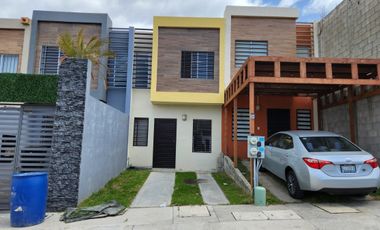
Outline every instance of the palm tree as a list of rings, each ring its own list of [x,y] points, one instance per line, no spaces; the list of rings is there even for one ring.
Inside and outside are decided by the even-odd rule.
[[[58,42],[59,48],[63,51],[64,55],[63,59],[67,57],[82,59],[87,59],[91,60],[95,64],[100,64],[100,57],[109,57],[113,56],[113,53],[103,48],[103,46],[107,44],[107,40],[102,40],[95,36],[92,36],[87,43],[84,40],[83,29],[80,29],[74,39],[72,34],[68,32],[61,34],[58,38]]]
[[[66,32],[62,34],[58,37],[58,45],[60,49],[64,54],[60,61],[64,61],[64,59],[69,58],[86,59],[90,60],[93,64],[97,65],[101,65],[107,69],[106,65],[100,62],[100,57],[112,57],[114,56],[112,52],[103,47],[109,43],[105,40],[100,39],[96,36],[92,36],[87,43],[84,40],[84,32],[83,28],[78,31],[77,35],[73,36],[70,32]],[[102,78],[103,78],[104,84],[105,89],[107,90],[107,79],[105,75],[97,75]],[[95,77],[91,71],[91,76],[92,80],[95,80]]]

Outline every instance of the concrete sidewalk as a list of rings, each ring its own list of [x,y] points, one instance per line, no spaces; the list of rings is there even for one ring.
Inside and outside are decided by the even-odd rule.
[[[116,229],[128,229],[132,230],[145,229],[156,229],[160,230],[169,229],[215,229],[219,230],[230,229],[258,229],[262,230],[271,229],[279,229],[283,230],[298,229],[306,230],[311,229],[329,229],[333,230],[342,229],[347,230],[370,229],[380,229],[380,201],[363,201],[361,202],[353,202],[342,205],[326,204],[321,206],[322,208],[306,203],[297,203],[282,205],[275,205],[264,207],[259,207],[251,205],[231,205],[209,206],[188,206],[156,208],[129,208],[126,213],[120,216],[89,220],[67,224],[59,221],[60,213],[49,214],[44,223],[39,225],[22,229]],[[9,224],[9,214],[3,214],[0,214],[0,229],[10,229]],[[332,213],[324,210],[324,209],[332,211]]]

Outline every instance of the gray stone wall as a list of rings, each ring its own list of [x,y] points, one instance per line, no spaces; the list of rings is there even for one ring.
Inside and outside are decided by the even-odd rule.
[[[319,50],[319,57],[340,57],[363,58],[380,58],[380,0],[345,0],[335,8],[332,12],[319,22],[317,27]],[[356,102],[357,143],[361,147],[375,155],[376,157],[380,158],[380,96],[370,98],[361,100]],[[349,137],[348,107],[346,105],[328,109],[323,111],[323,129],[336,132]]]
[[[320,57],[344,57],[367,58],[380,58],[380,0],[345,0],[340,4],[328,15],[319,22],[317,31],[318,35],[319,53]]]
[[[380,107],[380,95],[372,97],[361,100],[356,103],[357,113],[357,122],[358,144],[367,151],[368,151],[378,158],[380,158]]]
[[[49,182],[48,205],[48,210],[55,211],[60,211],[67,207],[77,205],[80,167],[82,144],[83,127],[85,103],[87,71],[87,60],[67,59],[61,64],[59,72],[58,92],[53,133],[52,151],[51,162],[49,170]]]
[[[349,139],[350,139],[350,129],[349,122],[348,105],[346,104],[342,105],[333,107],[323,110],[322,111],[322,118],[323,122],[322,126],[322,130],[334,132],[344,136]]]
[[[227,156],[224,156],[224,163],[223,165],[225,173],[231,177],[239,187],[241,187],[247,194],[251,194],[251,188],[250,184],[242,174],[239,169],[235,168],[234,168],[232,160]]]

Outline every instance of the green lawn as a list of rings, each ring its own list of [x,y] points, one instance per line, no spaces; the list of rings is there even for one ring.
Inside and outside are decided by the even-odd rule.
[[[213,173],[212,175],[219,186],[223,191],[228,200],[229,200],[230,204],[251,204],[252,202],[252,197],[244,192],[225,172],[219,172],[217,173]]]
[[[144,183],[148,176],[150,172],[149,170],[138,170],[128,169],[120,174],[118,177],[112,179],[101,189],[97,192],[92,194],[89,198],[80,203],[79,207],[84,207],[96,205],[109,201],[114,200],[127,207],[129,206]]]
[[[175,181],[174,192],[172,196],[172,200],[171,202],[173,206],[188,205],[199,205],[203,204],[203,200],[198,186],[198,183],[185,183],[187,182],[194,181],[196,182],[197,177],[195,172],[177,172],[176,174]]]

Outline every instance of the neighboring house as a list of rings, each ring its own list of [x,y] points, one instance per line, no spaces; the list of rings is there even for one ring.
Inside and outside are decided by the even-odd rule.
[[[29,53],[29,47],[31,28],[30,24],[31,20],[25,17],[20,19],[0,19],[0,73],[27,73],[27,64]]]
[[[21,100],[9,101],[6,95],[1,94],[0,105],[0,163],[0,203],[0,209],[8,207],[11,175],[18,172],[49,171],[49,192],[48,207],[52,210],[61,210],[68,206],[73,206],[99,189],[110,179],[116,176],[127,167],[127,150],[129,115],[128,107],[130,91],[126,82],[131,86],[132,71],[128,71],[127,63],[133,64],[133,48],[133,37],[128,28],[121,31],[112,28],[110,19],[107,14],[96,14],[42,11],[34,11],[32,21],[26,18],[20,19],[0,19],[0,72],[30,74],[24,76],[14,75],[14,78],[28,78],[20,84],[20,80],[12,81],[12,75],[7,74],[2,81],[4,89],[15,88],[27,89],[31,96],[23,95]],[[57,40],[59,35],[66,32],[76,35],[80,29],[84,29],[85,41],[93,36],[111,41],[107,45],[116,54],[111,58],[102,58],[99,65],[92,65],[91,74],[86,67],[81,66],[60,72],[62,52],[58,47]],[[59,73],[58,78],[60,82],[57,93],[55,82]],[[30,90],[29,85],[39,85],[39,89]],[[58,101],[44,98],[40,101],[41,97],[55,98],[55,93]],[[25,94],[25,92],[9,92],[13,94]],[[116,90],[119,97],[114,98]],[[68,71],[74,76],[67,75]],[[20,87],[13,84],[25,85]],[[108,101],[108,105],[101,101]],[[45,88],[50,84],[51,88]]]
[[[226,87],[243,65],[248,57],[267,56],[292,57],[312,57],[313,44],[312,41],[312,29],[311,24],[299,24],[296,22],[298,15],[298,10],[293,8],[249,7],[243,7],[227,6],[224,16],[226,21],[227,30],[226,37],[226,59],[225,63],[227,76],[226,81]],[[313,105],[311,97],[288,95],[281,95],[269,92],[264,92],[255,96],[256,106],[255,104],[256,135],[262,135],[267,137],[280,130],[299,129],[314,129],[313,124]],[[237,149],[239,158],[245,158],[247,154],[246,151],[246,141],[247,137],[250,133],[249,125],[250,118],[249,103],[249,97],[248,93],[244,93],[238,96],[237,105]],[[229,138],[225,152],[232,153],[233,149],[232,143],[234,135],[233,122],[233,110],[224,118],[228,123],[224,128],[225,135]],[[265,75],[269,73],[271,68],[274,68],[273,63],[267,62],[261,62],[263,70],[261,74]],[[300,126],[298,121],[300,113],[304,114],[305,118],[304,126]]]
[[[108,39],[109,35],[109,31],[112,26],[111,20],[107,14],[79,13],[46,11],[33,11],[29,52],[30,54],[28,60],[28,73],[51,74],[58,74],[59,64],[59,58],[63,55],[62,51],[58,48],[57,41],[60,34],[68,32],[74,35],[77,34],[80,29],[84,29],[84,36],[87,41],[93,36],[95,36],[99,38]],[[106,101],[106,87],[105,82],[107,71],[105,67],[107,65],[107,61],[104,57],[101,61],[101,65],[93,65],[92,73],[93,75],[93,79],[91,84],[92,94],[101,100]]]

